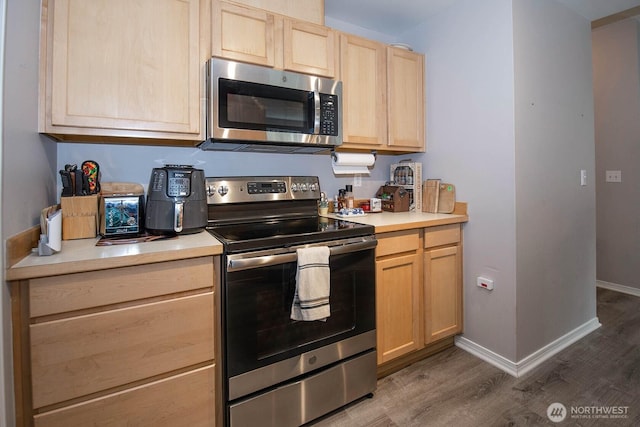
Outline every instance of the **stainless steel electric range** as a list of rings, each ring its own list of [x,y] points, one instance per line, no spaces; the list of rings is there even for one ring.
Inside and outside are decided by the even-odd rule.
[[[221,269],[221,311],[223,388],[225,407],[225,426],[299,426],[373,392],[376,386],[375,311],[375,240],[374,227],[317,216],[317,203],[320,197],[320,185],[317,177],[260,176],[207,178],[209,231],[224,244]],[[290,314],[296,285],[297,247],[326,246],[330,248],[330,316],[322,321],[291,321]]]

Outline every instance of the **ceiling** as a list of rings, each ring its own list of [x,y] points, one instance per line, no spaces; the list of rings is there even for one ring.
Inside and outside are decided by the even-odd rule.
[[[415,26],[460,0],[325,0],[325,13],[327,17],[349,23],[385,34],[398,35]],[[591,21],[597,20],[635,7],[640,7],[640,0],[556,0]]]

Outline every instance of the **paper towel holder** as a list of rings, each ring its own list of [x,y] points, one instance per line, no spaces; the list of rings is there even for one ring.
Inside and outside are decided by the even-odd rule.
[[[370,175],[370,170],[368,169],[376,163],[377,152],[372,150],[370,154],[368,153],[337,152],[332,149],[331,158],[332,170],[335,175]]]
[[[336,151],[334,147],[332,150],[331,148],[331,157],[334,161],[337,160]],[[372,154],[377,161],[377,151],[375,150],[371,150],[370,154]]]

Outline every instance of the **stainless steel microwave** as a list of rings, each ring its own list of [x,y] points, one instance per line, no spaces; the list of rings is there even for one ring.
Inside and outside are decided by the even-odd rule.
[[[211,58],[207,63],[206,89],[207,93],[206,124],[206,139],[199,147],[203,149],[212,150],[313,153],[330,149],[342,143],[342,82],[330,79],[215,58]]]

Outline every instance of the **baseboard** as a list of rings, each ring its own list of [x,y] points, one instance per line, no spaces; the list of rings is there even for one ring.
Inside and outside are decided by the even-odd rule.
[[[457,337],[455,341],[455,345],[494,366],[515,377],[519,377],[524,375],[572,344],[599,328],[601,324],[596,316],[582,325],[559,338],[526,357],[518,362],[514,362],[464,337]]]
[[[517,377],[518,375],[516,362],[515,363],[504,357],[462,336],[458,336],[455,340],[455,345],[460,348],[511,375]]]
[[[607,289],[618,292],[628,294],[634,296],[640,297],[640,289],[632,287],[608,282],[599,280],[596,281],[596,286],[602,288]]]

